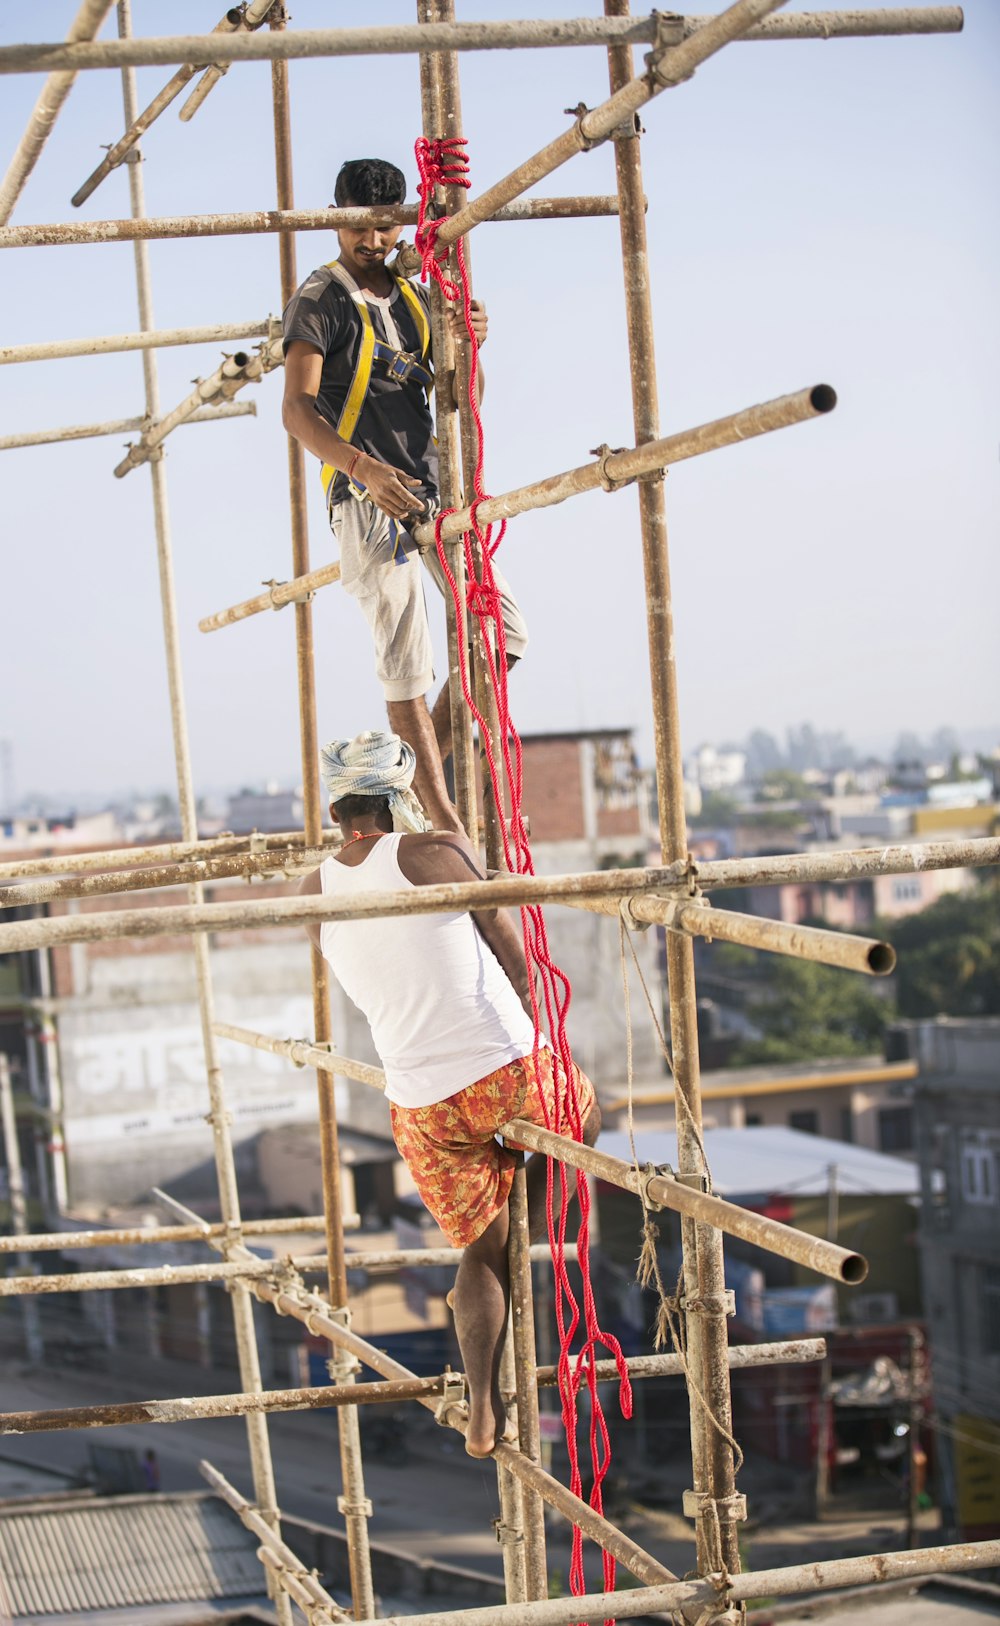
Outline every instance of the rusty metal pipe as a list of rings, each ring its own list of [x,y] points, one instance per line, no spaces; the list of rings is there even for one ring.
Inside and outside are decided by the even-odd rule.
[[[274,318],[270,316],[245,322],[217,324],[199,327],[186,327],[58,341],[46,341],[16,346],[0,347],[0,366],[43,360],[73,358],[179,346],[198,343],[271,335],[275,325]]]
[[[304,838],[302,831],[266,834],[255,832],[242,835],[227,834],[190,842],[185,841],[83,851],[70,850],[41,857],[21,858],[0,862],[0,882],[50,875],[82,874],[154,863],[166,865],[225,855],[259,856],[266,853],[275,855],[276,867],[280,867],[285,858],[302,849]],[[322,841],[327,850],[340,844],[340,833],[328,829],[323,832]]]
[[[250,879],[260,876],[290,879],[302,875],[329,855],[330,847],[287,850],[270,854],[244,854],[170,864],[154,868],[74,876],[48,881],[28,881],[0,887],[0,908],[21,908],[64,899],[113,895],[124,892],[176,887],[222,879]]]
[[[71,441],[117,435],[146,427],[150,421],[144,416],[46,430],[20,433],[0,437],[0,451],[26,448],[37,445],[58,444]],[[185,424],[210,422],[249,415],[256,415],[256,402],[223,404],[213,408],[205,407],[195,410],[184,420]]]
[[[670,1172],[637,1170],[629,1163],[519,1119],[503,1126],[499,1132],[511,1143],[555,1158],[559,1161],[637,1195],[642,1191],[650,1208],[668,1208],[700,1223],[741,1238],[848,1285],[856,1285],[867,1276],[867,1263],[861,1255],[684,1184]]]

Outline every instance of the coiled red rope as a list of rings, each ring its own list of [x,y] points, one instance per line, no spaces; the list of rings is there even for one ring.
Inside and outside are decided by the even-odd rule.
[[[506,524],[481,526],[475,512],[484,498],[484,438],[478,398],[478,343],[474,334],[463,238],[456,243],[457,282],[444,273],[447,250],[437,250],[437,236],[445,217],[427,218],[436,185],[471,186],[465,139],[432,141],[422,138],[416,144],[420,205],[415,244],[422,257],[422,281],[432,276],[449,302],[461,305],[471,349],[469,407],[475,426],[476,461],[471,527],[463,536],[466,578],[464,601],[441,539],[441,525],[452,509],[439,514],[436,524],[437,553],[455,605],[464,698],[479,728],[496,807],[502,812],[504,804],[501,776],[487,725],[476,704],[468,679],[466,611],[478,618],[499,718],[499,745],[511,812],[509,832],[501,817],[505,865],[514,874],[535,875],[522,809],[523,765],[521,741],[511,718],[508,699],[506,642],[500,594],[494,578],[493,560],[505,536]],[[579,1418],[578,1394],[585,1383],[589,1399],[589,1442],[593,1483],[589,1500],[596,1512],[603,1513],[603,1487],[611,1462],[610,1437],[594,1374],[598,1345],[610,1351],[618,1366],[620,1408],[626,1419],[632,1416],[632,1389],[620,1343],[599,1325],[591,1281],[589,1253],[591,1198],[585,1175],[574,1170],[581,1217],[577,1238],[582,1308],[569,1279],[565,1250],[570,1191],[567,1166],[550,1158],[547,1168],[548,1228],[555,1275],[555,1308],[559,1340],[558,1384],[568,1448],[571,1490],[583,1494],[577,1435]],[[568,1127],[574,1139],[582,1140],[582,1122],[566,1021],[572,995],[570,980],[552,959],[543,911],[538,905],[520,910],[531,992],[537,1054],[544,1023],[555,1055],[556,1099],[554,1116],[544,1109],[547,1127],[559,1133]],[[582,1532],[574,1527],[569,1581],[572,1595],[585,1593]],[[605,1552],[602,1559],[605,1591],[615,1587],[615,1559]],[[556,1166],[558,1171],[560,1199],[555,1219],[553,1199]],[[582,1348],[572,1351],[582,1321]]]

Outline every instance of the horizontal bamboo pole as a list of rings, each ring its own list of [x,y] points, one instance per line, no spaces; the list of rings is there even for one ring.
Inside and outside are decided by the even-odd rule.
[[[381,1068],[353,1060],[306,1040],[279,1039],[232,1024],[215,1022],[212,1029],[217,1037],[234,1041],[253,1048],[286,1057],[300,1067],[310,1067],[339,1075],[381,1090],[385,1089],[385,1074]]]
[[[829,385],[819,384],[690,429],[626,450],[609,453],[590,463],[481,502],[474,512],[482,524],[561,503],[569,497],[605,487],[610,488],[662,470],[681,461],[820,416],[834,409],[837,394]],[[452,540],[467,531],[474,511],[466,506],[445,518],[440,528],[442,541]],[[434,523],[426,522],[413,528],[414,539],[423,546],[432,546],[436,537]]]
[[[637,1170],[633,1165],[517,1118],[498,1131],[511,1143],[556,1158],[561,1162],[635,1194],[643,1193],[648,1207],[667,1208],[794,1261],[835,1280],[853,1285],[863,1281],[869,1268],[861,1255],[687,1185],[669,1173]]]
[[[36,361],[100,355],[172,347],[205,342],[220,342],[245,337],[270,336],[281,327],[269,316],[245,322],[147,331],[59,341],[48,341],[0,348],[0,366]]]
[[[349,897],[319,895],[113,911],[99,911],[47,919],[0,923],[0,954],[64,943],[284,926],[295,927],[331,919],[362,919],[518,906],[531,902],[554,902],[565,896],[632,896],[643,889],[643,876],[654,891],[670,879],[668,871],[658,868],[644,871],[626,869],[557,876],[505,876],[489,881],[438,884],[407,890],[375,892]]]
[[[347,1405],[393,1405],[405,1400],[442,1396],[451,1374],[362,1383],[173,1398],[43,1410],[0,1413],[0,1436],[152,1423],[163,1424],[265,1413],[335,1408]],[[748,1370],[766,1366],[809,1363],[824,1359],[827,1346],[822,1338],[732,1347],[728,1350],[730,1370]],[[626,1362],[631,1379],[665,1378],[684,1375],[680,1355],[630,1356]],[[536,1378],[539,1387],[554,1387],[558,1381],[558,1367],[550,1365],[537,1367]],[[597,1381],[615,1381],[619,1374],[614,1360],[595,1362]]]
[[[213,1491],[224,1500],[262,1544],[278,1561],[277,1567],[266,1566],[284,1586],[287,1579],[294,1583],[294,1592],[302,1597],[302,1606],[309,1611],[310,1626],[320,1626],[320,1616],[315,1611],[324,1611],[330,1621],[345,1622],[352,1619],[324,1589],[313,1572],[307,1570],[271,1527],[258,1510],[245,1500],[211,1464],[202,1459],[198,1468]],[[293,1588],[286,1586],[291,1593]]]
[[[55,444],[105,436],[113,436],[143,428],[149,422],[144,416],[92,424],[16,434],[0,437],[0,451],[24,448],[37,445]],[[206,407],[189,415],[184,421],[188,423],[204,423],[256,414],[256,402],[222,404],[214,408]]]
[[[691,1619],[722,1616],[728,1603],[827,1591],[875,1582],[886,1582],[993,1567],[1000,1562],[1000,1540],[990,1540],[794,1565],[784,1568],[729,1575],[710,1575],[704,1579],[575,1597],[571,1596],[512,1605],[499,1604],[458,1611],[438,1611],[359,1622],[357,1626],[572,1626],[576,1622],[599,1626],[612,1617],[620,1620],[683,1614]]]
[[[722,909],[715,910],[702,903],[655,896],[621,900],[565,900],[573,906],[611,915],[623,913],[632,925],[658,925],[688,935],[728,942],[876,976],[888,975],[896,967],[895,949],[887,942],[829,929],[808,927]]]
[[[340,580],[341,566],[339,561],[322,566],[290,581],[270,583],[268,591],[201,619],[198,624],[199,630],[205,634],[269,610],[278,610],[290,604],[301,602],[320,588]]]
[[[307,210],[259,210],[222,214],[118,219],[89,222],[60,222],[0,228],[0,248],[79,245],[146,240],[182,239],[335,230],[341,227],[362,227],[375,223],[387,222],[403,226],[417,223],[418,208],[405,204],[382,208],[327,208]],[[617,216],[618,200],[612,194],[522,199],[496,212],[496,223]],[[293,35],[274,35],[276,39]]]
[[[193,842],[172,842],[114,848],[102,848],[84,852],[74,851],[0,861],[0,883],[16,879],[52,875],[81,874],[149,864],[166,865],[220,856],[241,854],[255,856],[269,853],[274,855],[277,866],[303,848],[305,839],[302,830],[267,834],[255,832],[237,835],[230,832]],[[324,846],[340,846],[340,831],[323,831]]]
[[[120,478],[147,461],[172,431],[198,414],[203,406],[221,400],[228,400],[248,383],[257,382],[267,373],[284,364],[282,338],[276,337],[259,346],[254,356],[239,351],[224,360],[212,375],[197,382],[193,390],[172,410],[143,432],[139,441],[129,446],[126,456],[114,469],[115,478]]]
[[[25,881],[0,887],[0,909],[33,906],[63,899],[104,896],[125,892],[177,887],[227,878],[249,879],[259,876],[293,878],[329,857],[329,848],[310,848],[272,853],[249,853],[161,866],[38,881]]]
[[[592,18],[383,26],[348,29],[297,30],[272,35],[234,36],[192,35],[99,42],[92,45],[18,44],[0,48],[0,73],[37,72],[57,68],[79,71],[126,66],[166,66],[193,61],[201,63],[296,59],[317,57],[521,49],[656,42],[656,15],[631,18]],[[742,37],[749,41],[823,39],[960,32],[964,23],[962,9],[953,5],[803,13],[758,23]],[[694,15],[677,19],[678,41],[711,24],[713,17]]]
[[[0,1254],[33,1251],[66,1251],[93,1247],[144,1245],[198,1241],[226,1240],[231,1234],[228,1227],[221,1223],[195,1223],[186,1225],[125,1227],[0,1236]],[[242,1221],[243,1236],[288,1235],[316,1233],[323,1235],[325,1218],[321,1215]]]
[[[655,473],[677,462],[816,417],[833,409],[837,397],[829,385],[817,385],[698,427],[627,450],[607,454],[591,463],[482,501],[475,510],[481,524],[558,504],[570,497],[604,487],[610,491],[641,476]],[[198,624],[201,632],[210,632],[270,609],[277,609],[340,579],[340,563],[332,563],[286,582],[271,585],[269,591],[201,619]],[[473,510],[467,507],[449,515],[440,528],[445,542],[461,535],[469,526]],[[413,537],[423,548],[435,545],[435,524],[428,522],[413,527]]]

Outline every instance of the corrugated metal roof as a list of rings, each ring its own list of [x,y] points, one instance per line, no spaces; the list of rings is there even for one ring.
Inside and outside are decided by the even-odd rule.
[[[779,1126],[756,1126],[741,1128],[715,1128],[704,1131],[703,1139],[716,1194],[732,1197],[766,1194],[821,1195],[829,1190],[831,1164],[836,1167],[836,1183],[843,1194],[915,1195],[920,1189],[919,1168],[914,1161]],[[640,1163],[677,1164],[676,1137],[671,1133],[638,1129],[636,1143]],[[632,1162],[628,1135],[614,1132],[601,1135],[597,1149]]]
[[[99,1609],[125,1608],[151,1604],[254,1596],[266,1592],[264,1573],[256,1554],[257,1542],[225,1505],[208,1493],[97,1498],[84,1503],[25,1506],[0,1510],[0,1569],[8,1589],[15,1619]]]

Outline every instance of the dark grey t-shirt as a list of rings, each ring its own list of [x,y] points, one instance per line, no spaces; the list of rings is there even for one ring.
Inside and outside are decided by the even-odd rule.
[[[327,265],[316,269],[294,294],[283,315],[284,345],[300,339],[321,350],[324,358],[316,408],[335,429],[352,383],[363,331],[362,320],[349,293]],[[438,496],[438,462],[431,415],[424,386],[412,378],[402,383],[389,377],[385,365],[375,360],[367,395],[351,444],[421,479],[422,489],[415,494],[424,499]],[[407,303],[396,286],[385,299],[365,295],[377,339],[420,358],[421,336]],[[336,478],[331,501],[341,501],[348,495],[343,477]],[[428,310],[428,290],[415,282],[412,287]]]

